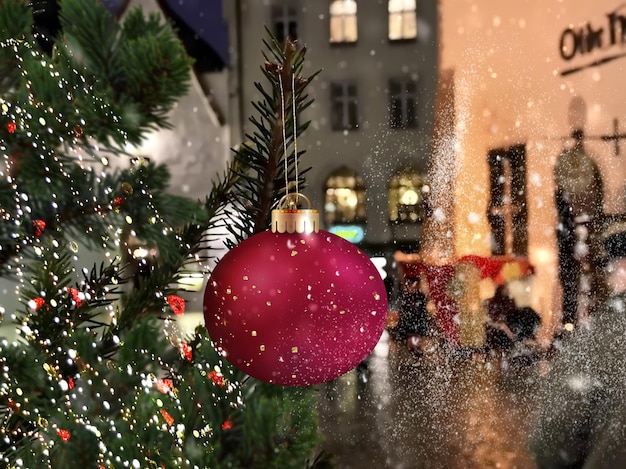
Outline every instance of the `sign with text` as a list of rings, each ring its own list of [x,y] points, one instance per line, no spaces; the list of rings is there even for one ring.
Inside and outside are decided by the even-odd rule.
[[[581,25],[570,25],[561,32],[559,40],[559,51],[561,58],[571,65],[561,71],[561,76],[569,75],[593,67],[597,67],[621,58],[626,57],[626,4],[621,4],[617,9],[606,14],[604,20],[588,21]]]

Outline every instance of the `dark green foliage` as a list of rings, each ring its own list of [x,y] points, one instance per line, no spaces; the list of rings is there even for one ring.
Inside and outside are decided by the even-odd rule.
[[[32,12],[26,0],[0,0],[0,185],[0,275],[18,282],[20,305],[15,311],[6,311],[2,326],[12,323],[18,333],[15,340],[0,339],[0,467],[59,468],[73,467],[254,468],[324,467],[326,459],[313,453],[319,437],[312,389],[283,388],[255,381],[229,365],[214,347],[203,326],[187,337],[176,328],[175,308],[182,272],[203,257],[216,229],[235,234],[232,243],[268,227],[270,211],[285,192],[285,171],[292,182],[296,179],[293,118],[289,111],[282,115],[279,75],[287,109],[295,102],[298,115],[310,104],[304,90],[309,80],[300,77],[305,51],[292,44],[269,43],[264,72],[271,89],[256,84],[264,99],[255,104],[259,115],[250,119],[256,129],[238,149],[225,175],[216,176],[204,203],[168,194],[169,174],[166,167],[147,160],[112,171],[107,160],[124,156],[124,144],[137,144],[148,129],[168,127],[167,113],[188,88],[191,64],[173,30],[156,15],[145,17],[139,8],[128,13],[119,25],[96,0],[59,0],[61,30],[51,53],[44,52],[32,34]],[[142,276],[137,274],[129,249],[131,237],[159,252]],[[84,249],[106,252],[107,261],[88,266],[79,266]],[[284,118],[287,141],[283,145],[281,123]],[[296,124],[298,134],[304,131],[308,123]]]
[[[109,220],[103,220],[102,215],[111,211],[114,197],[126,195],[120,185],[128,174],[104,175],[89,164],[97,152],[99,161],[105,152],[120,153],[124,144],[138,144],[146,130],[167,126],[166,114],[188,87],[191,62],[171,28],[154,14],[146,20],[139,9],[132,11],[122,25],[118,25],[98,1],[60,0],[60,13],[64,34],[58,38],[52,56],[44,54],[31,34],[32,16],[26,1],[5,0],[0,5],[0,31],[12,32],[0,45],[1,89],[0,137],[10,178],[0,178],[0,205],[11,229],[0,228],[0,272],[8,273],[7,267],[14,254],[30,255],[28,248],[34,233],[33,220],[44,220],[48,231],[67,226],[70,231],[76,228],[90,235],[86,243],[99,245],[107,239]],[[163,210],[177,206],[183,221],[199,218],[198,211],[167,194],[162,194]],[[161,173],[156,190],[162,190],[167,182],[166,168],[152,169]],[[24,193],[33,211],[26,213],[20,212]]]

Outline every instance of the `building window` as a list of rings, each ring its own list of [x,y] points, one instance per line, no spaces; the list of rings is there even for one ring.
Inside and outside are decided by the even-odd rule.
[[[400,40],[415,39],[417,35],[416,6],[416,0],[388,0],[389,27],[388,36],[391,41]]]
[[[426,214],[425,198],[428,194],[429,188],[425,183],[423,176],[416,169],[406,169],[397,173],[390,181],[388,198],[389,204],[389,218],[392,223],[418,223],[423,222]]]
[[[324,209],[326,226],[330,226],[340,224],[363,224],[366,220],[366,205],[365,207],[366,193],[365,186],[361,177],[356,171],[344,166],[330,174],[326,181],[325,188],[325,200]]]
[[[294,41],[298,39],[298,32],[297,13],[294,7],[282,5],[273,5],[271,11],[271,17],[273,28],[273,33],[277,40],[282,43],[288,38]]]
[[[504,148],[490,150],[487,157],[490,174],[490,200],[487,213],[491,231],[491,249],[493,255],[508,255],[525,256],[527,252],[528,236],[527,225],[525,144]]]
[[[332,0],[330,6],[330,43],[353,43],[357,41],[357,4],[355,0]]]
[[[333,83],[330,85],[331,101],[331,126],[332,130],[352,130],[357,128],[359,121],[358,111],[357,88],[355,83]]]
[[[407,78],[405,79],[391,79],[389,82],[389,94],[390,102],[389,106],[390,118],[390,124],[391,128],[399,129],[408,128],[413,128],[417,127],[417,80]]]

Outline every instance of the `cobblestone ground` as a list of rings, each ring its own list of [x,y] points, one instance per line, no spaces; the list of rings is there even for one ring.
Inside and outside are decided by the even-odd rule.
[[[532,469],[536,467],[526,447],[529,415],[533,411],[535,391],[546,363],[539,361],[508,360],[476,354],[452,355],[435,347],[425,352],[415,351],[384,337],[368,361],[367,369],[354,370],[335,381],[319,387],[320,424],[326,437],[323,449],[332,454],[337,468],[354,469],[384,468],[403,469],[437,468],[442,469]]]

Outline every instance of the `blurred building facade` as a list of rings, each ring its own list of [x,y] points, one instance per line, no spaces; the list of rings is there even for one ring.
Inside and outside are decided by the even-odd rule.
[[[306,76],[322,70],[307,89],[314,102],[305,112],[303,119],[311,120],[311,126],[298,140],[298,147],[307,150],[300,163],[302,167],[311,167],[304,192],[321,214],[323,228],[346,238],[363,248],[369,255],[385,258],[389,274],[393,272],[392,254],[395,249],[418,250],[424,215],[423,196],[428,189],[427,180],[428,163],[432,149],[438,58],[438,1],[394,0],[359,2],[352,0],[270,0],[224,0],[223,9],[229,25],[231,104],[229,111],[233,142],[242,142],[252,129],[247,119],[255,113],[251,103],[261,97],[253,82],[265,82],[260,70],[263,60],[263,39],[267,39],[266,26],[280,40],[288,36],[307,47]]]
[[[524,257],[536,268],[534,278],[519,286],[519,298],[542,314],[546,325],[559,323],[562,305],[556,230],[559,224],[555,202],[555,166],[558,156],[574,149],[573,131],[582,131],[585,153],[597,165],[602,181],[603,215],[626,214],[626,167],[620,156],[624,113],[618,91],[623,69],[625,10],[619,0],[566,4],[558,0],[527,0],[511,3],[493,1],[477,3],[466,0],[383,0],[360,2],[353,0],[214,0],[211,14],[228,23],[228,66],[198,70],[196,76],[215,115],[214,122],[222,133],[220,151],[243,142],[251,128],[248,117],[255,114],[251,102],[260,98],[254,82],[265,82],[261,72],[266,26],[279,40],[289,36],[307,47],[306,76],[322,70],[307,89],[314,102],[301,118],[312,121],[308,131],[298,138],[298,148],[307,150],[300,167],[311,167],[304,192],[321,212],[323,227],[351,240],[365,250],[387,274],[394,275],[393,251],[418,252],[439,262],[468,255]],[[205,3],[158,1],[172,19],[190,18],[171,5],[182,5],[201,14]],[[220,29],[197,20],[190,37],[201,38]],[[225,58],[222,46],[206,56]]]

